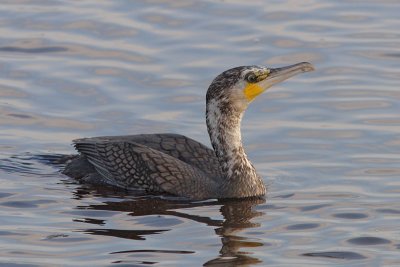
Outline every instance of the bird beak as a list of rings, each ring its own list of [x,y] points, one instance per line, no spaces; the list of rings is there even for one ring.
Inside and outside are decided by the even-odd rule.
[[[273,68],[269,69],[270,72],[266,78],[258,83],[259,86],[265,90],[272,86],[273,85],[283,81],[296,75],[301,73],[313,71],[314,69],[313,65],[307,62],[302,62],[296,64],[284,67],[278,68]]]
[[[244,94],[249,102],[253,101],[256,97],[265,91],[273,85],[283,81],[297,74],[311,71],[315,70],[311,63],[303,62],[292,65],[280,68],[265,68],[265,72],[258,73],[258,78],[260,81],[256,83],[248,83],[244,89]]]

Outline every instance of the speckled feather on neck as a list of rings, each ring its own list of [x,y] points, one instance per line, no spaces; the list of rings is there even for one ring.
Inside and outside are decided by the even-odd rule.
[[[266,194],[266,189],[263,181],[247,157],[242,144],[241,135],[241,120],[248,103],[241,103],[237,101],[232,101],[224,90],[235,84],[240,76],[240,72],[246,67],[237,67],[218,76],[212,83],[207,93],[206,114],[206,118],[207,128],[213,148],[219,161],[224,177],[222,177],[222,183],[220,186],[220,193],[225,197],[237,197],[260,196]]]

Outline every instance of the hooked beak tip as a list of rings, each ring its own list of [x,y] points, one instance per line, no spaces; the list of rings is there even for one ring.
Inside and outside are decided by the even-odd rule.
[[[307,62],[303,62],[298,64],[300,65],[303,72],[307,72],[314,71],[315,69],[315,68],[311,63]]]

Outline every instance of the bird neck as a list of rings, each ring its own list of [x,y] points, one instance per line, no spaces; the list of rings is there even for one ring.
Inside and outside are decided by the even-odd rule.
[[[265,187],[261,177],[257,174],[255,169],[247,157],[242,144],[240,127],[243,114],[242,111],[235,110],[235,108],[227,103],[223,103],[212,100],[207,103],[206,112],[207,127],[211,142],[219,162],[224,175],[221,187],[221,194],[225,197],[243,197],[261,195],[265,195]]]

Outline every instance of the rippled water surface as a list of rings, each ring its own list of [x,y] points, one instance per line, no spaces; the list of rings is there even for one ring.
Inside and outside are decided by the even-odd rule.
[[[400,2],[395,0],[371,1],[234,1],[155,0],[147,1],[85,1],[9,0],[0,3],[0,265],[25,266],[271,266],[400,266],[400,21]],[[310,61],[318,68],[315,72],[299,76],[273,88],[253,102],[246,113],[243,124],[243,139],[249,156],[269,187],[266,201],[191,202],[173,198],[137,195],[110,189],[81,185],[59,173],[61,165],[56,162],[59,154],[72,154],[71,140],[78,137],[163,132],[179,132],[209,145],[204,119],[206,89],[213,78],[225,69],[240,65],[260,64],[274,67],[300,62]]]

